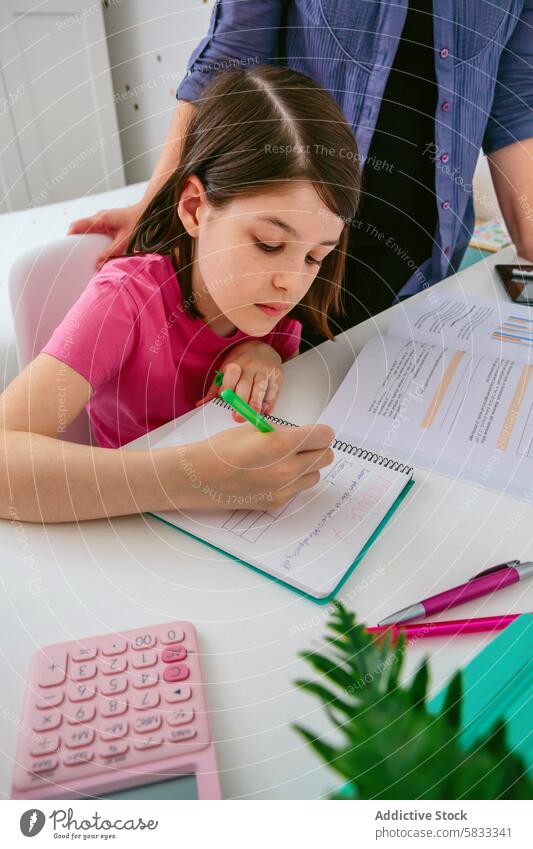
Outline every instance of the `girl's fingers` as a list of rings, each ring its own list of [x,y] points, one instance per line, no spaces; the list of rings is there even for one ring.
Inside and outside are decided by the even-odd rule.
[[[232,362],[223,368],[224,376],[222,385],[220,388],[221,391],[227,388],[237,391],[236,388],[242,373],[242,367],[237,363]]]
[[[210,401],[218,395],[219,390],[217,386],[212,386],[203,398],[196,402],[195,407],[206,403]]]
[[[269,383],[269,379],[267,373],[261,372],[263,373],[257,373],[254,378],[250,401],[250,405],[256,410],[260,412],[263,410],[263,404]]]
[[[234,389],[241,372],[240,366],[236,363],[232,363],[223,369],[224,375],[223,383],[221,387],[216,386],[213,382],[204,397],[195,403],[196,407],[204,404],[210,401],[219,395],[222,390],[226,388]]]
[[[320,481],[320,473],[317,471],[313,471],[302,475],[279,489],[279,491],[287,501],[301,492],[314,486]]]
[[[269,413],[273,410],[281,388],[283,380],[283,373],[281,369],[275,370],[270,374],[267,387],[263,401],[263,413]]]
[[[243,371],[235,389],[235,393],[243,400],[247,403],[250,403],[250,399],[253,382],[253,376]],[[243,422],[244,418],[234,411],[234,419],[239,422]]]
[[[228,388],[231,389],[240,395],[240,393],[237,388],[242,374],[242,367],[237,363],[233,362],[223,366],[221,369],[224,374],[223,382],[220,388],[220,392],[224,389]],[[244,422],[243,418],[233,411],[232,414],[235,421],[240,422]]]

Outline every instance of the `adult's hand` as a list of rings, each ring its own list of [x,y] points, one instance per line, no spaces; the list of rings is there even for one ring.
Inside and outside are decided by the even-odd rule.
[[[104,251],[100,253],[95,262],[96,269],[100,269],[103,263],[115,256],[119,256],[125,253],[130,238],[135,226],[143,211],[143,207],[140,203],[128,207],[102,210],[89,217],[78,219],[70,224],[67,235],[91,233],[98,233],[111,236],[113,240]]]

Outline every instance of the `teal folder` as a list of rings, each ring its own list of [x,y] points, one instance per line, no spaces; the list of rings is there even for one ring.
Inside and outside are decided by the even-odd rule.
[[[508,746],[523,758],[529,773],[533,773],[533,724],[532,720],[533,706],[533,614],[526,613],[518,617],[491,641],[463,670],[463,691],[460,743],[468,751],[502,718],[506,721]],[[436,713],[443,707],[447,690],[447,686],[428,703],[429,711]]]

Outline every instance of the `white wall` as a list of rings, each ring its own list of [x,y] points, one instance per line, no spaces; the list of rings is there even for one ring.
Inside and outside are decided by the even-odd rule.
[[[185,72],[187,59],[208,29],[213,0],[127,0],[107,0],[104,10],[104,19],[107,35],[114,91],[127,184],[149,179],[159,156],[172,114],[176,106],[175,91]]]

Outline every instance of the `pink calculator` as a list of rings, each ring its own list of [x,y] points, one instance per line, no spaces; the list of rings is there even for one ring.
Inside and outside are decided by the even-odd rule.
[[[127,799],[221,799],[214,746],[210,733],[196,631],[191,623],[181,621],[47,646],[35,653],[31,661],[12,783],[12,799],[122,798]]]

